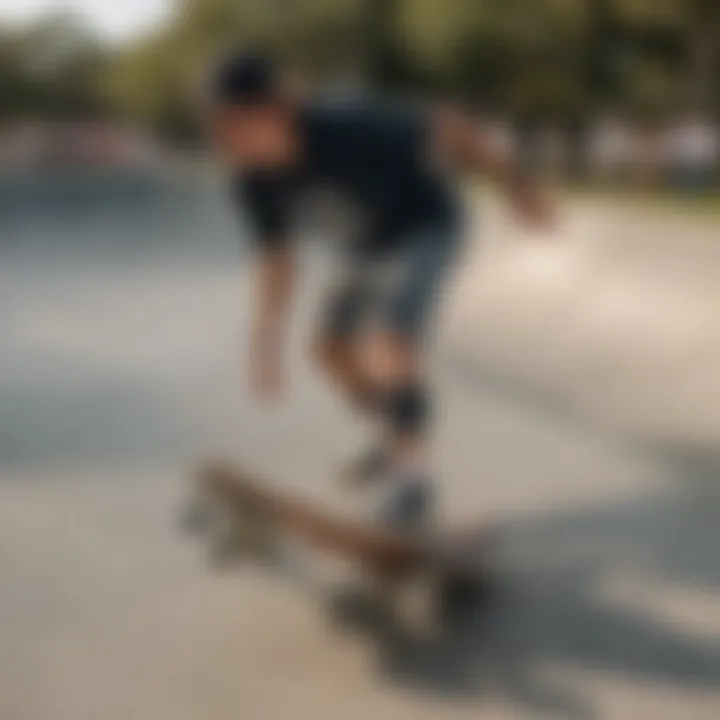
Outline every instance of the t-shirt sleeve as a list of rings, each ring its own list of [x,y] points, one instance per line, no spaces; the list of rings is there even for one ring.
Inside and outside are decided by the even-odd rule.
[[[285,182],[279,178],[268,176],[246,176],[235,181],[234,190],[235,198],[250,224],[249,230],[253,244],[261,249],[268,249],[285,243],[288,228],[287,216],[288,212],[289,192]]]

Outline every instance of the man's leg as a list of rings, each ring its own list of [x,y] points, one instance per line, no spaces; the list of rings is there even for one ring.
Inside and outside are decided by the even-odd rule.
[[[359,350],[359,333],[367,313],[367,304],[372,295],[366,285],[367,269],[362,258],[358,258],[326,303],[320,330],[313,343],[312,356],[318,366],[353,408],[371,421],[377,421],[383,417],[382,397],[377,388],[366,373]],[[360,484],[381,477],[387,466],[387,450],[383,436],[359,457],[349,462],[342,472],[343,478],[352,484]]]
[[[377,388],[381,415],[384,423],[384,461],[382,479],[382,495],[375,516],[380,522],[410,529],[426,524],[432,513],[433,484],[428,455],[430,409],[420,348],[410,337],[391,328],[381,328],[369,334],[364,342],[363,365],[367,381]]]
[[[384,396],[380,388],[371,381],[358,350],[355,337],[324,334],[315,341],[313,352],[316,362],[343,396],[353,407],[359,413],[377,425],[381,431],[381,437],[358,457],[353,459],[342,469],[341,474],[345,481],[353,485],[363,485],[381,478],[388,467],[389,451],[384,428]]]
[[[424,371],[420,348],[417,343],[406,335],[390,329],[380,328],[369,333],[364,341],[359,361],[365,384],[374,388],[375,398],[375,410],[384,423],[388,439],[388,447],[393,461],[398,465],[413,465],[423,461],[429,410]]]
[[[378,395],[375,388],[371,386],[357,350],[354,336],[346,335],[335,335],[324,331],[314,342],[313,349],[313,357],[316,363],[335,385],[344,396],[351,402],[358,411],[366,414],[371,417],[376,417]]]
[[[350,475],[356,480],[376,479],[390,470],[398,479],[429,480],[427,461],[428,428],[430,411],[423,359],[423,339],[441,282],[456,245],[456,232],[441,228],[420,234],[397,257],[389,258],[387,264],[380,263],[380,273],[392,263],[399,272],[382,298],[374,297],[361,272],[341,286],[329,304],[323,330],[314,343],[313,357],[357,409],[381,424],[383,441],[353,467]],[[379,321],[373,329],[361,333],[361,324],[370,304],[380,305]]]
[[[364,337],[362,356],[365,382],[375,388],[380,398],[379,405],[387,426],[390,469],[390,497],[383,510],[384,519],[399,524],[413,524],[425,520],[429,510],[432,487],[428,453],[430,417],[431,413],[424,354],[434,308],[449,264],[454,254],[458,234],[451,228],[432,228],[416,234],[393,262],[393,279],[381,305],[376,328]]]

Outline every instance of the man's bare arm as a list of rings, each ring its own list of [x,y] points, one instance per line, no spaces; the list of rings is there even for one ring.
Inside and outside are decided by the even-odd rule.
[[[291,250],[284,245],[264,252],[260,255],[257,262],[256,307],[254,315],[254,333],[256,338],[261,339],[278,337],[283,328],[294,283],[294,260]]]
[[[534,224],[545,224],[551,220],[551,209],[539,188],[520,169],[514,161],[496,148],[486,135],[470,117],[459,111],[451,109],[442,109],[435,114],[433,120],[433,150],[444,160],[450,163],[452,167],[472,174],[482,174],[487,176],[502,190],[518,213],[527,221]]]
[[[294,284],[295,266],[292,250],[284,244],[262,252],[257,261],[252,324],[252,371],[254,387],[262,394],[274,394],[281,382],[280,371],[283,336],[289,311],[290,301]]]

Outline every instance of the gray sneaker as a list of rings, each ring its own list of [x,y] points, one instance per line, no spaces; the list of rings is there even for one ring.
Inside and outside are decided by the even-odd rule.
[[[418,475],[411,475],[389,479],[388,488],[381,501],[377,514],[380,523],[391,528],[407,532],[414,532],[424,530],[432,524],[434,507],[434,495],[432,483],[429,478]]]

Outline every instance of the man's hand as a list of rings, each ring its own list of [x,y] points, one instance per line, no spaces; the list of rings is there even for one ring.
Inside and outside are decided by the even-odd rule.
[[[433,154],[460,170],[474,174],[481,173],[489,176],[506,196],[521,219],[534,229],[547,230],[552,228],[555,218],[554,207],[532,180],[525,177],[512,159],[496,148],[477,123],[463,113],[453,109],[443,108],[435,114],[433,145],[431,149]]]
[[[519,188],[510,193],[512,204],[521,221],[531,229],[541,231],[552,230],[556,223],[556,211],[552,202],[542,193],[534,188]]]

